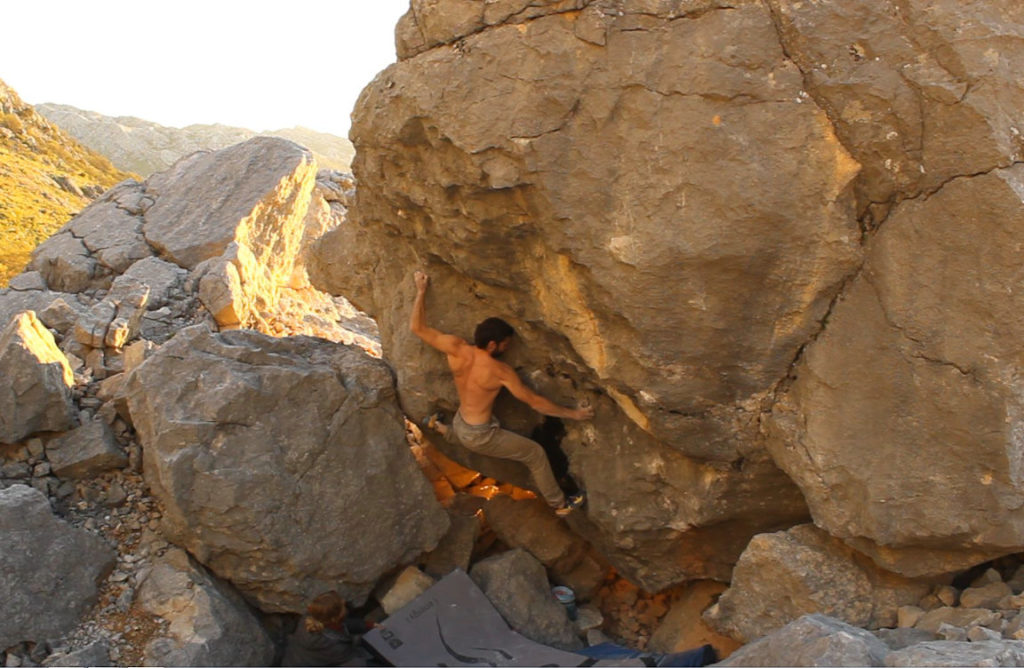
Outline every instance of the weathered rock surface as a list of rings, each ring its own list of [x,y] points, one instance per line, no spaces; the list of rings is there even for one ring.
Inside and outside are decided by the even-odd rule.
[[[180,332],[133,372],[127,401],[144,450],[146,479],[165,509],[163,531],[219,576],[230,581],[264,610],[300,612],[313,596],[335,587],[350,601],[364,600],[380,576],[437,545],[449,522],[409,451],[401,414],[394,399],[393,376],[383,363],[354,348],[310,338],[275,339],[249,331],[214,333],[199,325]]]
[[[0,443],[15,443],[36,432],[45,431],[61,431],[75,425],[75,418],[70,391],[74,381],[73,374],[66,357],[57,347],[53,337],[31,310],[15,316],[10,322],[0,325],[0,388]]]
[[[200,297],[220,325],[247,324],[260,311],[276,305],[278,287],[287,284],[300,243],[317,170],[311,154],[294,143],[268,138],[257,138],[221,151],[194,154],[147,181],[147,192],[157,200],[145,211],[145,237],[168,258],[187,269],[195,269],[205,262],[201,270]]]
[[[438,579],[458,568],[468,573],[471,558],[476,541],[480,533],[480,521],[473,515],[455,513],[449,512],[450,528],[439,542],[436,548],[423,557],[423,570],[429,575]]]
[[[934,633],[938,632],[943,625],[954,626],[965,630],[974,626],[999,625],[1001,621],[1001,617],[998,612],[992,610],[979,608],[963,608],[941,607],[927,612],[915,623],[914,628],[920,629]]]
[[[108,348],[119,350],[128,342],[138,336],[149,295],[149,286],[141,281],[129,276],[120,276],[113,281],[110,289],[103,300],[93,306],[77,320],[73,333],[75,340],[86,346],[97,349]]]
[[[396,577],[387,580],[379,585],[375,595],[385,613],[389,615],[394,613],[417,598],[435,584],[434,578],[413,566],[409,566],[401,571]]]
[[[821,614],[810,614],[797,619],[771,634],[740,648],[727,659],[715,665],[722,666],[885,666],[889,649],[885,644],[869,632]]]
[[[108,288],[113,277],[124,272],[136,261],[151,256],[153,252],[142,233],[142,220],[120,204],[117,193],[126,191],[127,185],[113,190],[106,196],[89,206],[33,251],[31,268],[40,272],[51,289],[69,292],[81,292],[91,287]]]
[[[720,658],[725,658],[743,644],[730,637],[724,636],[711,629],[704,621],[702,615],[713,603],[726,588],[724,584],[712,581],[699,581],[684,585],[684,591],[676,597],[667,613],[651,636],[647,650],[668,653],[685,651],[711,643]]]
[[[1022,37],[1022,6],[1010,0],[972,4],[952,0],[860,3],[853,7],[786,0],[769,0],[788,54],[805,75],[805,87],[817,103],[828,111],[838,136],[864,168],[856,186],[863,206],[873,202],[880,210],[895,199],[935,191],[955,177],[976,174],[1020,160],[1023,152],[1019,127],[1024,119],[1024,88],[1018,74],[1024,59],[1024,53],[1015,42]],[[994,43],[1015,45],[992,51]]]
[[[67,653],[54,654],[47,658],[42,664],[48,668],[86,666],[103,666],[112,665],[108,644],[101,640],[92,643],[80,650]]]
[[[844,278],[858,266],[861,252],[851,184],[859,168],[835,137],[824,112],[802,98],[802,73],[785,57],[769,13],[761,3],[740,3],[733,11],[708,11],[684,18],[666,11],[607,15],[605,47],[578,38],[575,28],[584,15],[558,14],[468,34],[454,46],[431,49],[388,68],[364,93],[355,112],[357,198],[353,224],[326,235],[312,264],[314,284],[347,295],[379,320],[388,356],[409,360],[398,373],[404,408],[417,418],[437,404],[452,409],[456,401],[442,358],[406,332],[411,289],[410,268],[426,265],[444,302],[428,302],[433,325],[466,336],[482,317],[501,314],[522,334],[513,365],[536,373],[527,381],[565,404],[590,395],[599,414],[592,425],[572,425],[563,445],[590,499],[587,515],[597,529],[592,535],[616,567],[653,590],[695,576],[728,579],[729,569],[752,534],[788,526],[805,516],[801,499],[768,459],[759,440],[756,415],[803,345],[814,333]],[[501,404],[497,412],[508,425],[526,432],[538,419]],[[386,249],[391,262],[369,262]],[[432,15],[448,16],[449,1]]]
[[[139,588],[136,605],[145,612],[168,622],[167,634],[153,639],[145,648],[146,666],[267,666],[273,663],[275,649],[273,641],[241,596],[227,585],[218,581],[192,562],[186,553],[179,549],[171,549],[147,573]]]
[[[484,510],[488,524],[502,542],[509,547],[525,549],[545,566],[555,582],[571,587],[580,601],[588,600],[604,580],[608,570],[591,552],[589,544],[569,529],[550,509],[541,499],[514,500],[508,496],[500,495],[490,500]]]
[[[59,636],[73,628],[81,616],[97,599],[99,582],[113,569],[115,551],[97,536],[72,527],[53,515],[46,495],[26,485],[14,485],[0,490],[0,556],[0,598],[3,602],[3,613],[0,617],[0,646],[7,648],[23,641],[36,642]]]
[[[523,549],[515,549],[476,563],[470,571],[470,576],[512,628],[524,636],[540,643],[568,650],[579,649],[582,645],[564,608],[552,595],[543,565]]]
[[[48,327],[65,333],[71,327],[85,308],[73,294],[46,291],[45,283],[41,289],[20,290],[12,286],[8,289],[0,289],[0,322],[5,326],[18,314],[25,311],[34,311],[39,319]],[[38,276],[42,276],[37,272],[26,272]],[[13,284],[18,277],[11,280]]]
[[[993,641],[972,642],[938,641],[920,643],[904,649],[892,652],[887,656],[885,665],[894,667],[913,666],[1016,666],[1024,664],[1024,642],[1008,640],[999,642]]]
[[[932,588],[930,583],[913,581],[880,569],[869,559],[812,525],[801,525],[784,532],[754,536],[736,566],[730,587],[705,617],[716,629],[732,637],[749,642],[773,632],[805,614],[820,613],[857,627],[872,629],[897,625],[896,611],[901,606],[915,604]]]
[[[107,423],[101,419],[93,419],[49,442],[46,446],[46,454],[53,474],[61,478],[79,479],[96,476],[102,472],[126,467],[128,463],[128,458]]]
[[[1020,228],[1024,111],[1022,9],[1012,0],[967,4],[950,0],[837,4],[789,0],[663,3],[414,0],[396,32],[401,61],[379,75],[364,92],[354,113],[356,197],[351,224],[326,235],[313,254],[312,282],[349,297],[379,319],[386,355],[406,361],[398,375],[403,406],[415,418],[456,403],[442,358],[406,332],[412,268],[428,268],[439,296],[427,303],[432,325],[465,336],[486,315],[506,316],[522,336],[512,361],[531,385],[565,404],[589,395],[598,410],[592,425],[571,425],[563,443],[573,474],[590,495],[588,534],[619,570],[651,590],[691,578],[725,578],[749,536],[801,522],[801,500],[775,468],[781,465],[807,498],[816,524],[892,570],[911,577],[949,573],[1021,548],[1018,407],[1019,311],[1015,251]],[[528,433],[538,419],[499,401],[498,414],[510,427]],[[506,481],[494,464],[449,450],[459,460]]]
[[[1024,241],[1024,166],[952,181],[929,198],[900,204],[874,238],[863,273],[852,283],[830,317],[829,325],[796,368],[796,382],[773,410],[771,453],[804,490],[817,525],[871,555],[882,567],[914,577],[955,571],[996,555],[1019,551],[1024,539],[1024,484],[1020,464],[1024,455],[1018,434],[1024,409],[1017,374],[1024,325],[1014,296],[1017,259],[1014,249]]]

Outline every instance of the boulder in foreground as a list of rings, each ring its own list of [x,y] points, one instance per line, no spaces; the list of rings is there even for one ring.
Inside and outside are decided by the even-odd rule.
[[[276,339],[247,330],[217,333],[198,326],[183,330],[132,372],[127,393],[131,415],[144,449],[145,477],[165,509],[163,531],[221,578],[229,580],[267,612],[302,612],[309,599],[333,588],[353,603],[365,600],[379,577],[435,546],[450,524],[409,450],[389,367],[357,348],[306,337]]]
[[[53,515],[47,498],[43,493],[24,485],[14,485],[0,491],[0,581],[0,599],[3,603],[0,618],[0,647],[10,647],[24,641],[36,642],[60,636],[74,628],[80,618],[97,600],[99,584],[115,565],[115,552],[98,536],[73,527]]]

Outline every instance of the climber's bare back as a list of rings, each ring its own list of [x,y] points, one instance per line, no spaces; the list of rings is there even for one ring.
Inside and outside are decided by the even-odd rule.
[[[495,359],[487,352],[462,340],[453,354],[447,354],[447,360],[453,375],[460,402],[460,411],[463,420],[470,424],[483,424],[490,421],[494,402],[509,375],[515,375],[513,370],[505,364]]]

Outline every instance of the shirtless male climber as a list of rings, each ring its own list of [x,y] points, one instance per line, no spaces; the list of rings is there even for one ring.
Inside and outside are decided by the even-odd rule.
[[[417,293],[410,320],[411,331],[428,344],[446,355],[457,389],[460,405],[449,428],[432,415],[427,426],[436,430],[449,442],[457,442],[471,451],[499,458],[520,462],[527,466],[541,495],[559,516],[565,516],[584,503],[583,494],[576,494],[566,498],[556,481],[542,446],[532,440],[501,428],[492,411],[494,402],[502,387],[506,388],[517,398],[544,415],[583,421],[594,416],[594,409],[588,406],[574,409],[557,405],[527,388],[511,367],[495,358],[507,350],[515,331],[509,324],[499,318],[487,318],[475,328],[474,346],[457,336],[443,333],[427,325],[424,304],[429,277],[418,270],[414,275]]]

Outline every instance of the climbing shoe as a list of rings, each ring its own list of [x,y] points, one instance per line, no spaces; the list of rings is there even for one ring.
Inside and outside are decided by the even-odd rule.
[[[423,419],[421,426],[426,429],[437,432],[442,432],[442,429],[439,429],[439,426],[443,425],[443,414],[439,412],[436,412]]]
[[[567,497],[563,504],[555,510],[555,514],[560,517],[566,517],[573,511],[583,506],[585,502],[585,496],[581,492]]]

